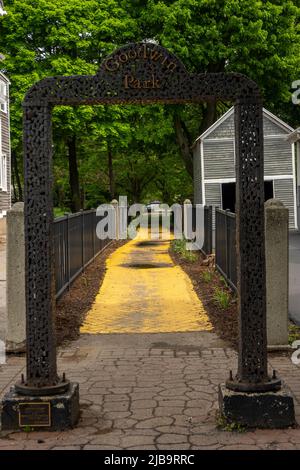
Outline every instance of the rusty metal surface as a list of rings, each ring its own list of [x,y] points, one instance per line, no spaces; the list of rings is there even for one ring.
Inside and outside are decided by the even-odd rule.
[[[59,382],[56,369],[56,354],[53,323],[55,303],[53,240],[52,183],[51,109],[56,105],[155,103],[177,103],[200,102],[216,99],[231,101],[235,106],[237,181],[237,254],[240,321],[240,341],[238,382],[256,384],[270,382],[267,374],[264,239],[264,211],[262,102],[258,86],[242,74],[189,74],[181,62],[166,49],[151,43],[128,44],[116,51],[103,62],[96,76],[55,77],[44,79],[32,87],[27,94],[24,103],[25,206],[26,226],[26,294],[28,351],[27,356],[27,384],[42,387]]]

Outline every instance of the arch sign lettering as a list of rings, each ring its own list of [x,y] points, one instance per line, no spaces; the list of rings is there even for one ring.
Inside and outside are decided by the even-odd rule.
[[[236,196],[237,265],[239,318],[239,331],[240,337],[238,367],[236,375],[229,377],[226,386],[233,391],[260,392],[280,389],[280,380],[268,376],[267,365],[265,272],[264,229],[263,144],[262,100],[258,86],[244,75],[233,73],[211,73],[190,74],[180,60],[168,50],[151,42],[143,42],[127,45],[117,50],[104,60],[95,76],[69,76],[47,78],[34,85],[27,94],[24,103],[25,214],[26,260],[27,367],[26,379],[15,386],[19,394],[34,395],[65,393],[70,385],[67,380],[57,374],[54,323],[55,304],[53,258],[52,155],[51,114],[53,107],[61,105],[134,104],[160,103],[169,104],[207,102],[220,99],[233,103],[235,108]]]

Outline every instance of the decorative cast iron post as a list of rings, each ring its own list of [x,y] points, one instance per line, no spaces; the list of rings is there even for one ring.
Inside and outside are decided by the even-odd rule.
[[[238,371],[236,377],[227,381],[226,385],[230,390],[250,392],[263,392],[279,390],[281,386],[281,380],[268,376],[267,361],[266,314],[266,284],[265,261],[264,208],[264,170],[263,147],[263,126],[262,103],[260,97],[244,100],[239,100],[235,105],[235,139],[236,161],[236,246],[237,266],[239,325],[239,348]]]
[[[27,374],[26,379],[15,385],[18,393],[28,395],[46,395],[66,392],[69,386],[68,382],[59,378],[57,374],[56,359],[56,337],[54,316],[55,308],[54,247],[53,242],[53,219],[52,186],[53,182],[52,171],[52,139],[51,110],[50,105],[25,106],[24,113],[24,138],[25,192],[25,255],[26,277],[26,304],[27,320],[26,324],[27,342]]]

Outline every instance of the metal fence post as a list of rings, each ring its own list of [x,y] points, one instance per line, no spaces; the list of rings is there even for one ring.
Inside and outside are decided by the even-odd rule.
[[[84,258],[84,239],[85,241],[84,232],[84,213],[83,209],[80,210],[81,216],[81,223],[82,245],[82,271],[84,271],[84,263],[85,265]]]
[[[208,254],[211,254],[213,250],[212,247],[213,243],[212,242],[212,209],[213,209],[211,205],[209,206],[208,207],[208,215],[207,219],[208,231],[208,246],[207,244],[208,250]]]
[[[66,241],[66,258],[68,285],[68,291],[70,288],[70,281],[71,277],[70,272],[70,243],[69,224],[69,214],[67,213],[65,213],[66,221],[67,240]]]
[[[92,221],[93,221],[91,225],[92,234],[93,246],[93,258],[94,258],[96,253],[95,244],[95,228],[96,216],[96,212],[94,208],[92,208],[93,212],[92,213]]]
[[[218,229],[219,231],[218,222],[219,222],[218,215],[218,208],[216,208],[215,211],[215,263],[217,268],[218,262],[218,253],[219,255],[218,248]]]
[[[230,228],[229,221],[229,215],[228,215],[230,211],[229,209],[226,209],[225,214],[225,243],[226,267],[226,276],[229,277],[229,248],[230,250],[229,243],[230,238],[229,229]]]

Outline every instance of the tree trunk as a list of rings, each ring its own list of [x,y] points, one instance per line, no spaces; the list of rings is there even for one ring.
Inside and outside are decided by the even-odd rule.
[[[189,175],[193,178],[193,153],[191,149],[191,144],[189,135],[185,125],[178,115],[174,115],[174,123],[176,135],[177,142],[179,146],[182,157],[187,171]]]
[[[207,102],[205,109],[204,107],[203,118],[199,130],[200,131],[200,135],[208,129],[217,119],[217,111],[216,100],[212,100],[214,101]]]
[[[109,184],[110,198],[113,199],[115,198],[115,181],[113,167],[113,159],[112,150],[110,144],[110,142],[107,142],[108,154],[108,164],[109,180]]]
[[[12,169],[12,177],[14,193],[15,201],[23,201],[23,191],[20,176],[18,165],[17,156],[15,151],[11,151]],[[16,184],[17,188],[15,186]]]
[[[77,160],[76,137],[74,134],[67,142],[68,151],[69,165],[69,181],[71,193],[71,208],[72,212],[78,212],[81,208],[80,192],[79,181],[78,169]]]

